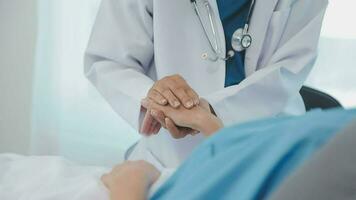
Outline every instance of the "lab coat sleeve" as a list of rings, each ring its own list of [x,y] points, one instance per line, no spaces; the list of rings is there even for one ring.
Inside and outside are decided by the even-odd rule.
[[[254,73],[239,85],[223,89],[205,97],[212,106],[225,125],[230,125],[236,123],[240,123],[261,118],[277,116],[284,113],[289,103],[299,97],[299,91],[315,63],[322,22],[328,2],[325,0],[306,1],[302,0],[294,4],[289,15],[288,23],[279,43],[279,46],[264,66],[257,66],[259,70]],[[300,7],[310,9],[301,10]],[[303,3],[307,4],[301,6]]]
[[[153,35],[152,0],[103,0],[101,4],[85,55],[85,74],[87,77],[117,113],[122,117],[134,128],[138,130],[142,116],[140,101],[146,96],[148,91],[154,83],[153,80],[146,75],[153,61]]]

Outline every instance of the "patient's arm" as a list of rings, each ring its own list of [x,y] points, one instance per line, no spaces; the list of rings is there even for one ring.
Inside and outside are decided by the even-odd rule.
[[[151,186],[159,177],[160,173],[155,167],[148,163],[144,161],[129,161],[115,167],[110,173],[103,176],[102,181],[109,190],[111,200],[146,200],[148,195],[148,191]]]
[[[187,109],[182,106],[178,108],[173,108],[169,106],[162,106],[151,101],[145,98],[142,103],[146,107],[150,108],[153,115],[157,113],[164,113],[166,118],[166,122],[167,126],[173,121],[178,126],[191,128],[199,131],[206,136],[209,136],[216,132],[223,127],[221,120],[209,112],[203,105],[199,105],[191,109]],[[204,104],[205,101],[202,99],[200,104]]]

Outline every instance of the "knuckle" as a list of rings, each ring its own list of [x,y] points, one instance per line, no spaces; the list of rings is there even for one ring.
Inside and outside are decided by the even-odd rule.
[[[153,94],[155,90],[153,86],[151,89],[150,88],[147,94],[147,96],[149,96]]]
[[[165,117],[164,115],[164,111],[158,111],[158,116],[157,116],[159,121],[163,122]]]
[[[188,103],[191,104],[190,102],[195,103],[191,101],[193,101],[192,98],[188,97],[185,97],[181,100],[185,103],[188,104]],[[191,105],[187,105],[189,106]]]
[[[154,91],[153,93],[152,91],[151,97],[156,100],[160,100],[162,98],[160,94],[156,91]]]
[[[184,94],[185,92],[185,88],[183,86],[179,85],[177,85],[174,89],[175,92],[179,94]]]
[[[185,91],[191,96],[191,97],[195,99],[199,99],[199,96],[198,95],[193,89],[189,88]]]
[[[175,74],[174,77],[176,79],[183,79],[181,75],[179,74]]]
[[[157,94],[158,93],[154,90],[150,90],[147,96],[150,97],[155,97]]]
[[[184,103],[187,103],[189,101],[193,101],[193,98],[185,94],[181,99]]]
[[[172,101],[170,102],[174,101],[177,101],[177,99],[173,94],[169,93],[168,94],[167,96],[168,98],[167,97],[168,101]]]
[[[158,87],[160,88],[155,88],[155,91],[159,94],[163,94],[165,91],[166,90],[168,89],[165,87]]]
[[[162,79],[162,82],[168,82],[172,80],[173,78],[174,80],[174,75],[170,75],[165,77]]]
[[[163,91],[162,89],[162,94],[167,97],[171,96],[171,93],[169,89],[164,89]]]
[[[182,81],[182,76],[178,74],[173,74],[175,75],[171,75],[167,77],[170,81],[179,82],[181,79]]]
[[[186,92],[193,95],[196,95],[196,93],[191,87],[187,86],[186,85],[185,90]]]
[[[162,89],[163,88],[156,86],[158,87],[153,87],[149,90],[149,94],[159,93]]]
[[[156,81],[153,85],[151,89],[152,90],[156,89],[156,88],[160,87],[160,85],[161,81]]]

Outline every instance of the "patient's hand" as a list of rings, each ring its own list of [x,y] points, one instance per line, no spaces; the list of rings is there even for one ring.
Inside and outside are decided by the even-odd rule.
[[[148,99],[143,99],[142,104],[150,109],[153,116],[162,113],[165,115],[165,122],[167,126],[174,125],[185,127],[200,131],[205,135],[208,136],[214,133],[218,130],[223,127],[222,121],[212,114],[209,109],[205,104],[210,105],[203,99],[200,100],[201,103],[193,108],[187,109],[182,106],[178,108],[173,108],[169,106],[163,106],[156,103]],[[175,137],[175,135],[172,136]]]
[[[108,174],[102,176],[102,181],[109,190],[110,192],[111,200],[124,200],[128,199],[133,200],[143,200],[147,199],[148,191],[153,183],[154,183],[159,179],[160,173],[154,166],[145,161],[128,161],[124,163],[117,166]]]

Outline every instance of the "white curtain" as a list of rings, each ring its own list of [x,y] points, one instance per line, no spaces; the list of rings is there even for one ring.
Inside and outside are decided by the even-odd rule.
[[[87,164],[104,164],[111,165],[122,159],[123,151],[138,139],[139,135],[126,124],[120,117],[115,114],[85,78],[83,74],[83,55],[95,17],[100,0],[38,0],[38,8],[39,30],[34,89],[33,108],[32,154],[49,154],[60,155]],[[325,21],[320,46],[320,56],[313,72],[307,84],[332,94],[348,107],[356,106],[356,27],[353,20],[356,19],[355,0],[331,0]]]
[[[306,84],[326,92],[337,98],[346,108],[356,107],[356,27],[355,23],[356,15],[356,0],[331,0],[325,17],[319,49],[319,57],[313,71]]]
[[[133,130],[118,116],[112,110],[86,79],[83,72],[83,56],[100,1],[96,0],[38,0],[38,18],[39,24],[33,95],[33,125],[31,147],[31,154],[59,155],[86,164],[112,165],[121,160],[125,149],[137,140],[139,135]]]

